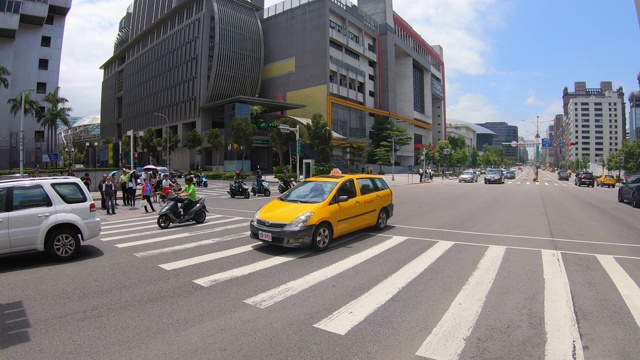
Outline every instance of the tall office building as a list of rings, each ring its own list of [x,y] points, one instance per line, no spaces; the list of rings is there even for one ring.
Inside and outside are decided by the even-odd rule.
[[[476,124],[492,131],[496,134],[493,138],[493,142],[491,145],[503,148],[506,157],[518,158],[518,147],[511,146],[511,142],[518,141],[518,127],[504,122],[485,122]]]
[[[42,101],[44,95],[53,91],[59,86],[59,78],[62,44],[66,17],[71,7],[72,0],[51,0],[45,1],[26,0],[22,1],[0,1],[0,64],[12,73],[8,76],[9,88],[0,87],[0,151],[5,155],[0,157],[0,169],[18,168],[20,159],[19,147],[20,119],[20,111],[14,116],[10,110],[9,99],[18,97],[24,89],[35,89],[31,96],[45,105]],[[33,115],[25,116],[23,123],[24,137],[25,167],[33,167],[42,162],[42,155],[46,150],[48,132],[44,131]]]
[[[592,169],[597,168],[597,164],[602,157],[607,158],[610,152],[617,151],[620,147],[625,136],[625,128],[626,124],[624,94],[621,87],[614,92],[611,82],[601,82],[600,88],[587,88],[585,82],[576,82],[574,86],[574,92],[569,92],[565,86],[563,93],[563,97],[565,120],[565,137],[572,142],[569,160],[587,157],[592,165]]]
[[[122,139],[128,130],[137,131],[152,127],[160,137],[167,125],[184,140],[187,132],[195,128],[203,133],[212,128],[224,129],[226,143],[229,143],[231,118],[250,116],[250,105],[261,105],[267,114],[295,116],[304,122],[315,114],[322,114],[332,130],[348,143],[367,140],[375,117],[391,119],[407,129],[413,141],[397,153],[403,165],[413,164],[416,146],[445,138],[444,64],[441,47],[431,46],[392,10],[391,0],[360,0],[360,8],[344,0],[285,1],[264,10],[263,1],[211,0],[158,1],[135,0],[122,21],[112,57],[105,63],[102,99],[102,136]],[[252,164],[272,165],[267,135],[251,151]],[[172,155],[171,161],[183,166],[192,158],[184,147]],[[203,164],[211,164],[211,151],[204,151]]]
[[[628,99],[630,108],[629,113],[629,140],[633,141],[640,138],[640,92],[631,92]],[[637,80],[640,86],[640,74],[638,74]]]

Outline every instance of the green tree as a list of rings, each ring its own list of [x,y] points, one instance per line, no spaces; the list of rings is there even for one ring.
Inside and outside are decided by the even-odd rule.
[[[21,111],[22,107],[22,94],[24,93],[25,97],[24,102],[25,103],[24,110],[24,116],[27,117],[31,115],[35,116],[39,115],[40,107],[40,103],[35,99],[31,98],[31,96],[33,89],[28,89],[19,93],[17,97],[9,99],[7,102],[10,106],[10,112],[15,116]]]
[[[368,144],[358,143],[353,143],[348,146],[348,152],[350,161],[356,164],[359,164],[359,167],[364,167],[368,154],[372,150]]]
[[[258,134],[258,128],[248,119],[246,117],[242,118],[235,118],[232,120],[231,139],[234,145],[234,149],[239,150],[242,155],[242,159],[244,163],[246,157],[246,153],[252,148],[252,142],[253,138]]]
[[[269,128],[269,136],[272,146],[273,151],[277,152],[279,157],[279,163],[284,165],[284,154],[289,148],[289,144],[295,143],[296,139],[295,132],[291,132],[291,131],[287,133],[282,131],[278,128]],[[290,128],[295,128],[299,126],[298,123],[294,118],[284,117],[280,120],[280,124],[286,124],[290,126]]]
[[[621,169],[622,171],[623,162],[619,162],[618,160],[621,156],[620,152],[617,151],[613,151],[609,153],[606,163],[607,169],[611,172],[616,171],[620,172]]]
[[[224,140],[222,137],[220,129],[211,129],[207,132],[206,137],[206,141],[211,147],[213,152],[217,153],[216,162],[216,171],[218,171],[219,161],[219,152],[224,146]]]
[[[261,119],[261,115],[265,109],[266,108],[264,108],[260,106],[251,106],[250,110],[251,112],[251,123],[252,123],[257,127],[255,128],[260,128],[260,125],[263,124],[263,120]]]
[[[457,150],[453,151],[453,157],[452,155],[454,165],[462,168],[466,168],[468,163],[469,155],[467,150],[466,147],[462,147],[464,148],[458,148]]]
[[[48,132],[47,141],[47,151],[50,152],[57,148],[57,143],[58,121],[60,121],[69,129],[71,128],[70,115],[72,108],[63,106],[69,101],[65,98],[59,95],[60,88],[56,87],[54,91],[45,95],[42,100],[49,105],[44,112],[37,111],[38,115],[36,121]]]
[[[11,74],[9,70],[4,66],[0,65],[0,86],[4,87],[6,89],[8,88],[9,84],[8,78],[7,77]]]
[[[166,151],[166,142],[163,142],[163,139],[157,138],[155,132],[154,128],[148,127],[144,132],[143,136],[139,140],[141,149],[147,153],[152,159],[150,159],[150,163],[155,163],[159,165],[161,163],[161,159]]]
[[[622,168],[628,173],[640,173],[640,140],[636,139],[633,142],[627,139],[623,140],[622,147],[619,151],[620,151],[622,157],[624,157],[624,162]]]
[[[382,172],[382,165],[391,165],[391,150],[392,142],[382,141],[377,148],[375,148],[372,152],[373,159],[375,164],[379,165],[380,167],[379,171]]]
[[[202,145],[204,141],[204,138],[198,130],[194,128],[186,134],[186,146],[190,151],[196,149],[196,154],[198,157],[199,160],[200,159],[201,153],[200,149],[199,149]],[[200,162],[198,159],[198,163],[201,163]]]
[[[470,157],[470,166],[475,169],[476,168],[478,168],[480,164],[480,154],[478,150],[474,147],[471,152]]]
[[[466,140],[463,136],[459,136],[451,135],[446,138],[451,146],[452,151],[456,151],[460,149],[466,149],[467,147]]]
[[[332,134],[331,129],[329,129],[326,122],[321,114],[314,114],[311,120],[311,124],[305,124],[309,135],[310,145],[319,157],[319,162],[324,163],[330,163],[332,160],[333,149],[332,140]]]

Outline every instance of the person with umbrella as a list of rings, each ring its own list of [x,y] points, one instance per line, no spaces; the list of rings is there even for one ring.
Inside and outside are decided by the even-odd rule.
[[[139,179],[139,175],[138,175],[136,170],[134,170],[129,173],[127,180],[128,180],[129,200],[132,208],[136,207],[135,206],[136,195],[137,185],[137,179]]]
[[[126,205],[130,205],[129,199],[129,195],[128,191],[127,186],[128,181],[127,174],[129,171],[128,169],[124,169],[119,181],[121,189],[123,200],[123,204]]]
[[[114,205],[119,205],[117,202],[117,190],[120,186],[118,178],[115,176],[117,173],[117,171],[113,170],[115,171],[110,172],[108,176],[110,179],[111,177],[111,182],[113,186],[113,193]]]

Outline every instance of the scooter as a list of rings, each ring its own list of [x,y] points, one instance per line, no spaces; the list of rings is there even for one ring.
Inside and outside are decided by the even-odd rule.
[[[206,214],[208,211],[206,208],[204,198],[197,198],[194,206],[185,214],[179,209],[177,200],[178,196],[174,194],[171,194],[168,199],[169,200],[160,211],[158,215],[157,224],[160,229],[166,229],[172,224],[178,224],[193,221],[199,224],[204,222],[206,218]]]
[[[198,176],[196,179],[196,186],[198,187],[202,187],[200,186],[207,188],[208,186],[208,181],[205,175],[203,174],[202,176]]]
[[[292,179],[294,178],[289,178],[287,182],[287,184],[285,184],[284,180],[280,180],[279,183],[278,190],[280,193],[284,193],[285,192],[296,185],[294,180]]]
[[[253,185],[251,190],[254,196],[257,196],[257,194],[262,194],[266,197],[270,196],[270,194],[271,194],[269,185],[266,180],[263,179],[265,178],[258,178],[260,179],[256,179],[256,181]]]
[[[241,180],[237,180],[232,183],[229,184],[229,188],[227,192],[228,192],[231,197],[231,198],[235,198],[237,196],[241,196],[245,198],[246,199],[250,197],[250,192],[248,186]]]
[[[173,194],[178,192],[182,190],[181,186],[180,185],[177,181],[170,180],[174,186],[170,189],[166,190],[161,190],[159,197],[159,201],[162,205],[166,204],[169,199]]]

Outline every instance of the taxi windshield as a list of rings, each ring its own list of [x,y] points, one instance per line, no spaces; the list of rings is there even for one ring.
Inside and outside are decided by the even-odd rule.
[[[287,202],[312,203],[319,203],[324,201],[332,192],[338,183],[331,181],[305,181],[300,184],[279,198],[281,200]]]

